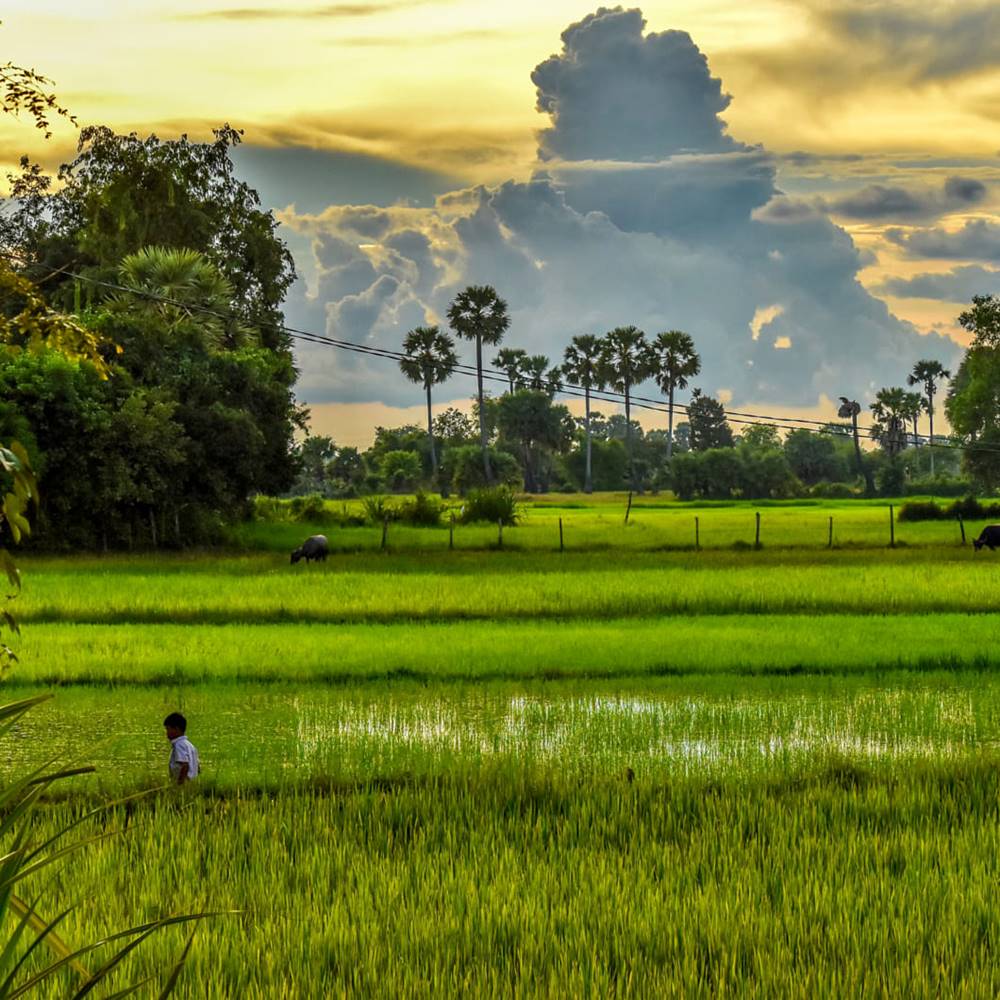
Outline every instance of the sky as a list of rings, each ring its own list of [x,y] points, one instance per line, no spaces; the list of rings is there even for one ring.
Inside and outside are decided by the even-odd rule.
[[[1000,293],[1000,5],[972,0],[712,0],[607,8],[562,0],[497,4],[470,0],[375,0],[314,4],[306,0],[4,0],[0,58],[42,70],[82,123],[200,137],[225,120],[246,131],[237,167],[279,217],[301,276],[285,304],[289,324],[394,349],[410,327],[443,321],[448,302],[466,283],[493,283],[511,307],[509,344],[559,360],[569,337],[633,323],[651,334],[676,327],[692,333],[703,357],[702,388],[747,411],[827,417],[841,393],[867,401],[881,385],[901,384],[914,360],[931,356],[954,368],[965,338],[955,319],[973,294]],[[313,411],[313,428],[344,444],[365,444],[375,425],[420,421],[422,396],[392,365],[309,345],[299,353],[299,396]],[[0,122],[0,161],[11,164],[24,151],[53,167],[73,154],[75,134],[64,126],[45,144],[24,123]],[[437,407],[467,404],[471,384],[458,376],[437,391]]]

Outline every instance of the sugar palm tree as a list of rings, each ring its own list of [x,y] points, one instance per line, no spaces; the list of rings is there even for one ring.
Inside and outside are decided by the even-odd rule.
[[[492,486],[493,475],[489,460],[486,415],[484,402],[482,348],[484,343],[491,346],[499,344],[510,325],[510,321],[506,303],[491,286],[468,286],[455,297],[448,310],[448,318],[452,329],[461,338],[476,342],[477,387],[479,410],[480,437],[486,482]]]
[[[592,390],[602,390],[604,385],[601,357],[603,345],[601,338],[593,335],[583,335],[574,337],[564,353],[563,374],[568,381],[583,388],[585,403],[585,433],[586,443],[584,491],[588,494],[592,493],[592,448],[590,403]]]
[[[533,391],[548,392],[554,391],[554,383],[558,382],[558,371],[552,368],[550,360],[546,355],[532,355],[525,359],[522,370],[523,377],[527,387]]]
[[[615,328],[605,336],[601,357],[601,364],[604,380],[617,392],[623,394],[626,420],[626,442],[629,461],[629,481],[631,489],[636,489],[633,437],[630,417],[632,388],[648,376],[650,369],[649,346],[642,331],[633,326]]]
[[[436,481],[438,468],[433,429],[432,402],[432,387],[445,381],[453,374],[458,361],[453,338],[440,330],[437,326],[413,328],[403,340],[403,350],[407,357],[400,361],[400,368],[407,379],[424,387],[426,396],[428,436],[433,476]]]
[[[926,359],[916,362],[907,380],[910,386],[921,385],[924,391],[923,405],[929,418],[930,472],[934,477],[934,400],[938,387],[939,381],[951,379],[951,373],[942,366],[939,361]]]
[[[524,364],[529,356],[524,350],[513,348],[504,348],[499,351],[490,364],[502,371],[507,375],[509,382],[509,392],[513,393],[524,372]]]
[[[668,421],[667,462],[671,462],[673,445],[674,399],[675,390],[686,388],[689,380],[701,372],[701,360],[694,348],[694,342],[690,335],[678,330],[671,330],[657,335],[651,346],[652,373],[661,389],[668,397]]]
[[[863,461],[859,433],[858,418],[862,408],[859,402],[840,396],[841,404],[838,410],[838,418],[851,420],[852,430],[858,473],[864,476],[866,487],[867,495],[873,495],[875,490],[874,481],[870,470]]]
[[[923,397],[917,392],[904,392],[903,401],[903,407],[901,413],[903,420],[912,423],[913,431],[913,443],[914,447],[919,447],[919,439],[918,422],[920,414],[923,409]]]
[[[168,329],[176,330],[187,321],[194,321],[212,347],[237,347],[245,340],[249,331],[232,316],[233,286],[202,253],[189,249],[149,246],[125,257],[119,268],[120,282],[131,291],[115,294],[113,300],[133,308],[139,307],[158,314],[165,322]]]
[[[899,387],[882,388],[876,395],[876,401],[870,407],[874,421],[870,434],[892,459],[906,447],[907,430],[906,423],[912,410],[912,399],[906,398],[914,395]]]

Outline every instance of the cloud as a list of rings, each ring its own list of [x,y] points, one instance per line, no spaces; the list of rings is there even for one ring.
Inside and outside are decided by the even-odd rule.
[[[951,232],[939,228],[905,231],[898,229],[887,230],[884,235],[891,242],[902,248],[908,257],[922,259],[951,259],[993,261],[1000,262],[1000,222],[978,219],[967,221],[961,229]]]
[[[543,158],[531,180],[460,188],[438,196],[432,205],[330,205],[318,213],[288,209],[279,216],[298,239],[311,245],[317,279],[308,292],[300,285],[286,307],[294,326],[323,321],[330,336],[396,349],[410,326],[441,322],[455,293],[469,283],[492,283],[508,301],[511,312],[510,344],[558,360],[571,336],[632,322],[651,334],[674,327],[691,332],[703,357],[702,388],[731,391],[734,402],[769,400],[777,405],[809,407],[822,397],[849,393],[860,398],[882,384],[894,384],[915,360],[931,355],[953,364],[960,349],[939,333],[921,335],[863,287],[857,277],[867,261],[844,230],[829,219],[815,200],[788,199],[776,187],[776,161],[766,150],[737,143],[727,136],[720,116],[728,101],[689,37],[678,32],[644,35],[639,12],[600,10],[564,32],[564,50],[535,71],[540,106],[547,107],[551,125],[541,136]],[[415,391],[389,362],[307,345],[299,351],[302,396],[307,402],[350,401],[413,404]],[[964,204],[978,192],[964,181],[921,194],[936,205]],[[438,392],[438,399],[467,397],[474,385],[458,375]]]
[[[725,132],[725,124],[718,116],[729,105],[731,98],[722,92],[720,80],[711,76],[706,59],[685,31],[672,31],[643,35],[645,23],[639,9],[601,8],[562,33],[563,51],[537,66],[531,77],[537,89],[537,109],[551,117],[553,125],[540,133],[540,159],[629,160],[657,159],[686,150],[725,151],[741,148]]]
[[[794,45],[783,39],[781,46],[731,52],[730,61],[752,70],[757,78],[786,86],[790,80],[822,104],[862,91],[877,90],[888,83],[915,88],[933,86],[993,72],[1000,66],[1000,7],[992,0],[959,0],[945,4],[913,0],[798,0],[796,5],[805,19],[803,38]]]
[[[1000,294],[1000,269],[989,269],[975,264],[956,268],[945,274],[926,273],[910,278],[891,278],[881,283],[876,290],[880,293],[900,298],[917,298],[967,304],[975,295]]]
[[[365,18],[402,9],[423,6],[436,0],[388,0],[382,3],[369,2],[316,5],[304,7],[278,6],[231,8],[219,8],[207,11],[174,15],[173,20],[220,20],[242,22],[251,22],[267,20],[310,20],[314,19],[331,20]]]
[[[973,178],[953,176],[945,180],[940,191],[925,187],[909,188],[896,185],[872,184],[852,193],[837,198],[820,200],[821,207],[832,214],[854,220],[872,221],[937,217],[954,211],[965,210],[983,201],[987,194],[987,188],[982,182]]]

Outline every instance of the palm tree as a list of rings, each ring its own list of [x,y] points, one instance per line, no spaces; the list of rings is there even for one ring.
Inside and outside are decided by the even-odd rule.
[[[861,411],[861,406],[859,402],[840,396],[841,405],[838,411],[838,418],[851,420],[856,459],[859,474],[863,475],[866,483],[866,494],[871,495],[875,493],[874,481],[870,470],[863,461],[861,449],[858,422],[858,417]]]
[[[436,482],[438,469],[433,429],[431,386],[445,382],[453,373],[458,362],[453,338],[440,330],[437,326],[415,328],[406,335],[403,342],[403,351],[408,356],[400,361],[400,368],[408,380],[423,385],[426,393],[428,432],[433,477]]]
[[[524,365],[528,356],[526,352],[520,349],[505,348],[500,350],[490,363],[496,368],[502,371],[507,375],[509,382],[509,392],[512,394],[524,373]]]
[[[113,296],[113,301],[127,304],[130,308],[141,307],[162,317],[170,331],[174,331],[186,321],[194,320],[212,347],[238,347],[249,332],[231,316],[234,289],[232,285],[203,254],[191,249],[149,246],[124,258],[119,268],[119,281],[131,291]]]
[[[923,398],[920,393],[904,392],[901,415],[905,421],[912,422],[913,430],[913,441],[914,447],[919,447],[919,441],[918,420],[923,408]]]
[[[523,365],[522,372],[527,388],[536,391],[550,392],[554,391],[553,378],[558,379],[558,372],[550,367],[551,363],[549,357],[542,355],[527,356]]]
[[[672,459],[674,412],[674,395],[676,389],[686,389],[689,380],[701,372],[701,360],[694,348],[694,342],[691,336],[681,331],[671,330],[657,335],[651,346],[651,357],[653,373],[660,388],[668,396],[668,425],[667,458],[668,464]]]
[[[938,388],[938,381],[950,379],[952,374],[947,370],[937,360],[919,360],[914,366],[907,380],[909,385],[922,385],[925,395],[923,403],[929,418],[930,472],[934,478],[934,398]]]
[[[876,395],[876,402],[870,406],[874,420],[871,436],[886,452],[890,458],[895,458],[906,446],[907,433],[906,422],[913,408],[912,394],[899,387],[882,388]]]
[[[592,335],[575,336],[564,352],[563,374],[568,381],[583,388],[585,401],[585,427],[586,447],[584,492],[588,494],[592,493],[592,451],[590,397],[591,389],[602,390],[604,385],[601,357],[603,342],[599,337]]]
[[[475,341],[480,432],[484,469],[487,484],[492,485],[493,475],[489,460],[483,385],[482,347],[484,343],[493,346],[500,343],[510,324],[506,303],[491,286],[469,286],[455,297],[448,310],[449,323],[456,334],[464,339]]]
[[[624,395],[626,426],[626,440],[629,463],[630,489],[635,490],[636,484],[630,409],[632,388],[646,378],[650,370],[649,346],[642,331],[633,326],[615,328],[605,336],[601,356],[601,366],[604,379],[615,391]]]

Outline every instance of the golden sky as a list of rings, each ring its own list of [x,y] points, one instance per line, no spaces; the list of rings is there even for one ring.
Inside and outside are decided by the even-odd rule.
[[[458,186],[527,178],[536,164],[536,132],[547,123],[536,111],[531,69],[560,48],[560,33],[597,7],[579,0],[348,0],[338,3],[279,0],[4,0],[0,59],[33,67],[56,81],[56,92],[84,124],[101,123],[120,129],[201,135],[224,120],[245,129],[248,144],[364,153],[447,175]],[[898,315],[921,328],[955,334],[956,302],[880,287],[893,280],[948,272],[967,261],[910,257],[901,250],[898,220],[854,217],[841,201],[865,186],[898,184],[939,199],[938,189],[952,174],[981,181],[989,193],[970,205],[915,219],[911,225],[955,232],[968,223],[1000,222],[1000,5],[973,0],[649,0],[641,4],[650,32],[681,28],[689,32],[734,101],[723,114],[733,138],[750,145],[761,144],[777,158],[779,189],[822,207],[870,258],[858,277]],[[75,143],[75,132],[61,123],[48,144],[26,125],[0,119],[0,165],[12,164],[25,151],[52,167],[69,156]],[[359,440],[372,413],[357,408],[349,436]],[[321,412],[345,421],[336,402],[324,401]]]

